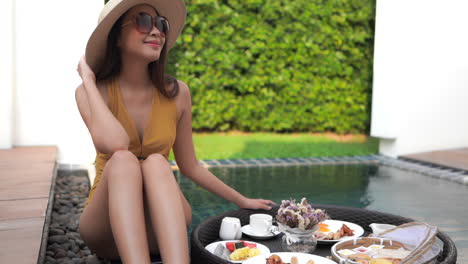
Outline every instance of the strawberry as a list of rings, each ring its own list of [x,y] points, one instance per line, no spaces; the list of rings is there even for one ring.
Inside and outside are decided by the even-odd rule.
[[[227,249],[231,252],[233,252],[235,249],[235,242],[227,242],[225,246],[226,246]]]
[[[244,245],[250,248],[256,248],[257,247],[256,243],[249,243],[244,241]]]

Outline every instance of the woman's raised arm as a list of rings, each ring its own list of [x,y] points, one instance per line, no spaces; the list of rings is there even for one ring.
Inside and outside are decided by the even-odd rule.
[[[86,62],[84,56],[81,58],[77,69],[83,81],[84,82],[75,89],[75,97],[79,111],[91,135],[96,150],[102,153],[111,154],[118,150],[127,150],[130,142],[129,137],[125,130],[106,105],[96,85],[95,75],[94,74]]]
[[[188,177],[196,183],[211,192],[233,203],[242,208],[250,208],[254,209],[261,208],[267,210],[271,209],[271,205],[275,205],[274,201],[261,199],[253,199],[246,197],[227,185],[214,175],[206,168],[200,165],[196,157],[192,137],[192,124],[191,99],[189,89],[185,83],[179,81],[179,85],[180,89],[178,97],[178,108],[182,111],[180,119],[178,120],[176,140],[173,148],[177,164],[182,174]]]

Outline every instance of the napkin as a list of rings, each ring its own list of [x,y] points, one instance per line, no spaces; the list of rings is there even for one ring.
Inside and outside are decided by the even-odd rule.
[[[214,254],[219,257],[226,260],[230,260],[230,253],[222,243],[221,243],[219,244],[218,244],[214,251]]]

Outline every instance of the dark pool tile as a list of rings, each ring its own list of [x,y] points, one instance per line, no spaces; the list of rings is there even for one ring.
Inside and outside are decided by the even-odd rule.
[[[283,158],[286,160],[291,164],[300,165],[298,164],[304,163],[306,163],[298,158]]]
[[[216,160],[204,160],[204,161],[206,164],[214,166],[219,165],[219,162]]]
[[[323,162],[328,163],[332,163],[336,161],[335,159],[328,157],[320,157],[322,158],[318,158]]]
[[[256,160],[261,164],[271,164],[274,162],[272,160],[268,159],[258,159],[260,160]]]
[[[244,160],[247,164],[257,165],[259,163],[254,159],[248,159]]]
[[[281,164],[287,164],[291,162],[284,158],[277,158],[272,160],[274,163]]]
[[[239,165],[244,165],[246,164],[244,160],[238,159],[231,159],[233,160],[229,160],[232,164]]]
[[[312,161],[306,158],[296,158],[298,161],[299,162],[303,164],[310,164],[311,162]]]
[[[323,163],[323,160],[318,158],[312,157],[311,158],[307,158],[305,159],[313,163]]]
[[[218,162],[222,165],[229,165],[234,164],[229,160],[218,160]]]
[[[355,156],[354,158],[358,160],[365,161],[379,160],[375,157],[371,156]]]

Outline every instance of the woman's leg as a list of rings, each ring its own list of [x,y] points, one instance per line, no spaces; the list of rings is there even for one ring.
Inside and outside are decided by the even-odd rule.
[[[187,230],[187,226],[191,221],[191,209],[181,192],[167,160],[161,154],[152,154],[143,162],[142,167],[145,194],[150,211],[151,221],[158,241],[162,259],[165,264],[189,264]]]
[[[146,233],[143,198],[143,182],[140,163],[134,155],[128,151],[117,151],[112,156],[105,166],[102,177],[99,182],[92,199],[85,209],[80,218],[80,235],[90,249],[99,256],[104,258],[113,259],[120,257],[123,263],[150,263],[147,235]]]

